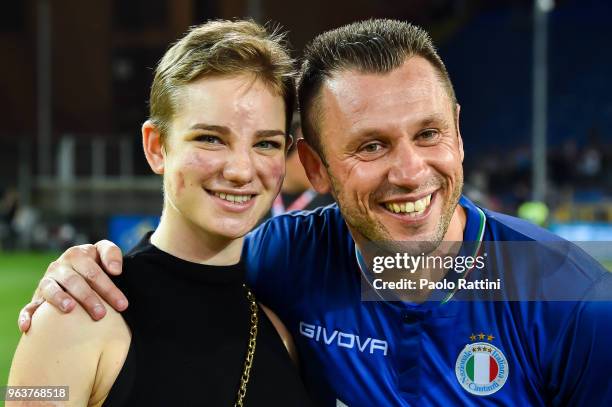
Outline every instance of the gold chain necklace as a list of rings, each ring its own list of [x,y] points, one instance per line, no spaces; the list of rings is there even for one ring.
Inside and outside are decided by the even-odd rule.
[[[258,308],[255,297],[247,286],[243,284],[243,286],[246,290],[247,299],[249,302],[251,314],[250,319],[250,324],[249,339],[246,358],[244,364],[243,372],[240,380],[240,384],[237,395],[237,399],[234,405],[236,407],[242,407],[243,405],[244,397],[246,396],[247,386],[250,376],[256,345],[256,341],[258,329]]]

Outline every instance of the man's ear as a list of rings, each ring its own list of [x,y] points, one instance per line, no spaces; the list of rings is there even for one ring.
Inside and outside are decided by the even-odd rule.
[[[310,182],[316,191],[321,194],[329,193],[331,185],[327,170],[319,154],[303,139],[299,139],[297,142],[297,147],[300,160],[305,170],[305,172]]]
[[[457,102],[456,107],[456,128],[458,140],[458,145],[462,163],[464,159],[464,153],[462,137],[460,131],[459,119],[460,117],[460,106]]]
[[[148,163],[153,172],[160,175],[164,173],[165,159],[165,152],[162,141],[160,130],[149,119],[143,123],[141,131],[142,135],[143,148]]]

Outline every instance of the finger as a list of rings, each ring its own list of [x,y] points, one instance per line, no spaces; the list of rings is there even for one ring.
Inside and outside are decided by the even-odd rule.
[[[21,332],[26,333],[30,329],[32,316],[36,310],[44,301],[43,298],[35,301],[34,300],[27,304],[20,312],[18,322],[18,326]]]
[[[118,311],[122,311],[126,309],[128,305],[127,299],[123,293],[117,287],[107,274],[101,269],[97,263],[86,257],[82,257],[73,259],[72,269],[85,278],[86,282],[109,304]]]
[[[62,288],[52,277],[46,276],[39,282],[39,290],[44,300],[45,300],[55,307],[61,310],[62,312],[67,313],[73,310],[76,304],[75,300],[67,293]]]
[[[70,263],[76,258],[88,257],[96,261],[98,258],[97,248],[92,244],[82,244],[84,245],[73,246],[64,251],[64,252],[57,261],[62,262],[66,262]]]
[[[70,267],[61,262],[52,272],[48,272],[46,277],[42,280],[46,280],[45,284],[41,283],[41,292],[47,301],[55,303],[62,300],[62,288],[66,290],[74,299],[80,303],[94,320],[99,320],[105,315],[106,311],[102,301],[82,276]]]
[[[118,311],[123,311],[128,305],[127,299],[123,294],[108,277],[98,263],[101,263],[102,256],[107,259],[109,264],[119,263],[117,275],[121,272],[121,263],[122,259],[120,249],[110,241],[99,241],[97,245],[86,244],[72,247],[66,250],[57,263],[60,265],[65,265],[76,271],[86,279],[89,285],[96,291]],[[89,289],[79,294],[72,292],[70,287],[66,287],[67,291],[86,308],[85,298],[92,298]],[[62,279],[73,278],[69,269],[63,269],[61,275],[54,279],[61,284],[66,280],[59,280]],[[93,309],[87,311],[95,318]],[[77,295],[85,295],[84,299],[77,297]],[[76,283],[76,287],[82,287],[81,283]],[[101,255],[98,251],[99,247],[101,251]],[[113,266],[117,269],[117,265]],[[47,274],[50,274],[49,269]]]
[[[101,261],[102,265],[107,272],[113,275],[117,275],[121,274],[122,270],[122,255],[121,250],[118,246],[111,242],[107,240],[101,240],[95,244],[99,257]]]

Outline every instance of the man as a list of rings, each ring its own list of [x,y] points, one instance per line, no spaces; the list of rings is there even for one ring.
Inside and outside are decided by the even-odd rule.
[[[612,358],[606,347],[612,338],[612,328],[603,321],[612,309],[607,301],[580,302],[575,299],[595,297],[609,281],[609,275],[583,253],[545,231],[517,219],[483,210],[461,195],[463,179],[463,143],[459,130],[459,107],[448,75],[426,32],[409,24],[388,20],[374,20],[352,24],[320,35],[307,47],[298,90],[305,141],[298,143],[300,158],[314,188],[320,193],[331,192],[339,205],[307,212],[277,216],[253,232],[245,248],[250,284],[261,300],[277,312],[295,338],[307,386],[322,405],[372,406],[505,404],[510,405],[607,405],[612,399],[608,368]],[[470,291],[447,289],[429,292],[428,287],[398,294],[404,301],[360,301],[363,288],[373,281],[371,244],[386,251],[393,250],[393,242],[411,242],[425,254],[437,253],[443,241],[475,242],[474,257],[483,258],[481,241],[559,242],[567,252],[545,247],[526,263],[522,253],[507,253],[493,245],[485,269],[479,267],[460,281],[499,275],[520,299],[557,299],[539,295],[549,287],[569,287],[569,301],[471,301]],[[69,312],[76,304],[59,286],[66,288],[97,319],[105,314],[89,284],[115,307],[124,299],[97,265],[98,260],[110,274],[120,272],[120,252],[107,241],[93,246],[74,247],[49,267],[33,300],[22,312],[22,327],[27,328],[40,295]],[[441,274],[418,268],[407,283],[427,274],[431,283],[448,282],[456,273]]]

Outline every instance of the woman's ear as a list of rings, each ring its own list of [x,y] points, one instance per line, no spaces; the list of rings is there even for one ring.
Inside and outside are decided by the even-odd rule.
[[[142,135],[143,148],[148,163],[155,174],[161,175],[164,173],[165,157],[165,150],[163,144],[160,130],[152,121],[148,120],[143,123],[141,131]]]
[[[286,138],[285,153],[287,154],[289,151],[293,146],[296,141],[296,140],[293,135],[289,134],[288,134]]]

